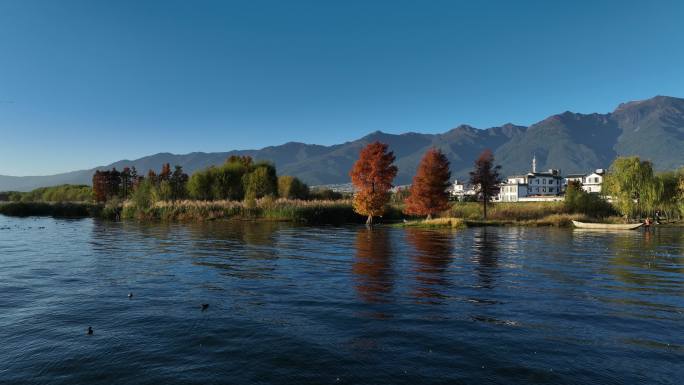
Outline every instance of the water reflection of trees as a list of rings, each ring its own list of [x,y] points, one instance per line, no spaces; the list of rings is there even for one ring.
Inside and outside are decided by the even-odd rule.
[[[192,256],[193,264],[220,269],[224,275],[245,278],[263,278],[269,276],[276,266],[274,261],[278,258],[278,252],[276,235],[281,224],[272,222],[230,221],[220,221],[193,225],[190,232],[191,247],[188,251]]]
[[[475,269],[481,286],[485,288],[493,288],[495,278],[498,273],[498,264],[500,241],[498,233],[498,229],[488,230],[487,227],[480,227],[473,230],[472,260],[476,265]]]
[[[418,285],[416,296],[420,298],[438,299],[444,297],[443,288],[449,284],[446,274],[446,272],[452,259],[453,241],[453,233],[446,231],[437,231],[420,229],[408,228],[405,233],[408,242],[413,246],[414,250],[412,257],[415,264],[416,280]]]
[[[197,224],[193,227],[193,235],[197,238],[204,239],[206,238],[220,240],[232,240],[242,244],[258,246],[271,246],[275,243],[274,235],[281,226],[279,222],[257,221],[217,221],[212,222]]]
[[[389,295],[392,291],[394,284],[394,274],[392,270],[392,253],[390,235],[388,229],[379,227],[377,228],[367,228],[359,229],[356,235],[356,254],[352,269],[355,279],[355,287],[357,292],[364,301],[375,303],[388,301]]]

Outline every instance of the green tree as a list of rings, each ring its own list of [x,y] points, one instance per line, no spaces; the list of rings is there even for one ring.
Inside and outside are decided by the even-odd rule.
[[[297,178],[292,176],[279,176],[278,179],[278,193],[280,197],[290,199],[307,199],[309,195],[309,188],[307,185]]]
[[[161,180],[153,190],[153,197],[154,201],[164,201],[173,200],[173,189],[170,180]]]
[[[582,188],[582,183],[575,181],[571,181],[566,188],[564,204],[566,210],[572,213],[578,213],[595,217],[604,217],[612,215],[615,213],[614,207],[599,195],[586,192]]]
[[[131,196],[131,201],[136,211],[141,212],[145,212],[153,205],[154,201],[153,191],[155,187],[152,180],[148,179],[143,179],[138,183]]]
[[[611,165],[609,171],[604,180],[604,186],[603,191],[612,198],[615,206],[622,214],[628,218],[635,218],[653,209],[660,198],[659,197],[662,192],[662,185],[658,182],[654,176],[653,167],[650,161],[642,161],[637,157],[618,157]]]
[[[187,187],[191,198],[199,200],[212,200],[213,196],[212,191],[214,182],[213,167],[193,173],[188,182]]]
[[[668,171],[659,173],[655,176],[660,193],[657,201],[655,205],[655,209],[659,210],[668,217],[680,217],[680,205],[682,202],[682,196],[680,196],[680,184],[684,179],[684,168],[673,171]]]
[[[125,167],[120,174],[121,182],[121,187],[120,192],[121,196],[124,200],[127,199],[132,189],[131,169],[129,167]]]
[[[241,200],[244,198],[244,190],[242,180],[243,176],[247,173],[248,169],[246,165],[241,161],[228,162],[214,170],[215,171],[213,187],[213,193],[214,199]]]
[[[275,167],[273,165],[266,163],[262,163],[255,166],[254,169],[243,177],[243,183],[246,195],[252,195],[256,198],[260,198],[269,195],[277,195],[278,184]]]
[[[171,190],[171,199],[174,201],[178,200],[183,199],[187,196],[187,191],[188,175],[184,173],[180,165],[176,165],[174,170],[169,179],[169,183]]]

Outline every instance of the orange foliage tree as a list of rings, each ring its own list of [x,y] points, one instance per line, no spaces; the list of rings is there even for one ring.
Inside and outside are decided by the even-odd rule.
[[[366,222],[368,225],[372,224],[374,216],[378,216],[383,214],[387,203],[390,197],[389,191],[392,187],[392,182],[397,173],[398,169],[393,163],[395,159],[393,152],[388,152],[388,145],[376,141],[368,145],[361,150],[359,158],[354,165],[350,173],[352,184],[356,187],[357,191],[354,196],[353,203],[354,210],[359,214],[369,216]]]
[[[449,162],[446,156],[438,149],[432,148],[427,151],[419,164],[417,172],[413,179],[413,182],[410,188],[410,196],[406,199],[404,212],[407,214],[425,216],[429,219],[434,215],[445,210],[449,207],[447,190],[451,174],[449,170]]]

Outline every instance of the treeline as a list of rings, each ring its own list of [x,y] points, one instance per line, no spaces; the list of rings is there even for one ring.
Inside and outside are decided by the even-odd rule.
[[[579,184],[572,183],[567,187],[564,205],[565,212],[595,217],[607,217],[620,213],[626,218],[655,217],[656,213],[672,218],[681,218],[684,214],[684,168],[674,171],[655,173],[651,162],[641,160],[637,157],[620,157],[613,162],[605,178],[601,195],[585,192]],[[410,215],[430,217],[445,212],[449,207],[447,190],[450,178],[449,161],[439,149],[429,149],[421,160],[411,186],[408,190],[390,194],[393,180],[398,171],[394,163],[395,157],[386,144],[375,142],[361,150],[359,158],[349,173],[356,190],[353,203],[356,212],[367,217],[367,223],[372,224],[374,216],[382,216],[390,202],[404,205],[403,213]],[[483,218],[487,218],[487,203],[498,194],[503,180],[499,174],[500,166],[496,165],[491,151],[485,150],[477,159],[470,174],[470,183],[476,188],[476,199],[482,202]]]
[[[187,190],[189,198],[197,200],[230,200],[237,201],[258,199],[266,196],[290,199],[310,200],[314,199],[333,200],[342,199],[344,195],[328,190],[310,189],[308,185],[297,178],[292,176],[278,176],[274,164],[267,162],[255,162],[250,156],[230,156],[222,166],[212,166],[204,170],[195,172],[188,181]]]
[[[93,191],[91,187],[86,185],[58,185],[60,186],[44,187],[35,189],[29,192],[19,192],[13,191],[0,193],[0,201],[19,202],[91,202],[93,198]]]
[[[298,178],[290,176],[278,176],[274,165],[268,162],[255,162],[250,156],[232,156],[219,166],[212,166],[194,173],[189,177],[180,166],[175,166],[173,171],[168,163],[163,165],[159,173],[151,170],[144,176],[139,176],[135,168],[126,168],[121,171],[115,169],[96,172],[93,177],[93,197],[98,202],[107,202],[109,206],[114,207],[124,201],[129,201],[134,210],[145,211],[157,202],[164,201],[173,202],[186,199],[205,201],[216,201],[220,200],[253,202],[258,199],[265,197],[305,200],[319,199],[324,200],[335,200],[344,198],[341,194],[328,190],[312,190]]]
[[[118,218],[124,206],[129,217],[152,218],[190,218],[243,215],[276,218],[303,218],[312,223],[315,216],[339,215],[347,218],[352,209],[355,213],[366,217],[369,225],[375,217],[397,216],[399,211],[410,217],[431,217],[437,215],[462,215],[449,200],[450,171],[448,158],[438,149],[429,149],[422,158],[410,187],[392,193],[393,181],[398,171],[393,153],[385,143],[373,142],[362,149],[349,174],[355,189],[355,194],[344,195],[328,190],[314,190],[294,176],[278,176],[274,164],[267,162],[258,162],[247,156],[232,156],[219,166],[212,166],[188,176],[181,167],[164,164],[158,173],[151,170],[143,177],[133,168],[98,171],[93,175],[93,187],[67,185],[37,189],[28,193],[5,193],[0,199],[27,202],[98,202],[104,217]],[[681,218],[684,214],[684,169],[656,174],[650,162],[631,157],[615,159],[606,175],[601,195],[585,192],[578,183],[567,186],[565,201],[554,206],[553,215],[582,215],[594,217],[605,217],[620,214],[627,218],[654,217],[657,210],[666,217]],[[498,194],[502,179],[491,151],[486,150],[475,160],[469,181],[476,189],[476,199],[482,203],[481,215],[486,219],[488,202]],[[350,206],[348,201],[337,204],[302,204],[303,200],[330,201],[353,197]],[[511,215],[509,208],[495,206],[496,215],[501,218]],[[544,212],[527,210],[526,218]],[[23,212],[26,208],[16,207]]]
[[[165,163],[158,175],[154,170],[149,170],[147,177],[139,176],[135,167],[130,168],[126,167],[121,172],[115,169],[103,171],[96,171],[92,178],[93,188],[93,196],[96,202],[105,202],[114,199],[119,199],[126,200],[136,191],[141,189],[146,189],[157,194],[160,200],[174,200],[186,198],[186,185],[189,177],[183,171],[181,166],[176,166],[172,172],[169,163]]]

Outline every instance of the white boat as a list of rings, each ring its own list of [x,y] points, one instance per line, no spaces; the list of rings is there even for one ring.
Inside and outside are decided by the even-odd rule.
[[[573,220],[572,222],[575,227],[583,229],[609,230],[631,230],[636,229],[642,226],[642,223],[622,224],[595,223],[591,223],[581,222]]]

